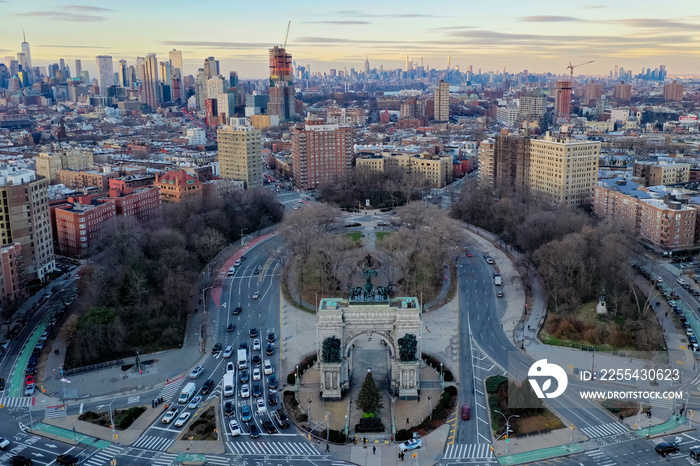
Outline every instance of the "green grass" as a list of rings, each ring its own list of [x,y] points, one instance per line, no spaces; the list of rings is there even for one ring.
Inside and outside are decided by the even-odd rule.
[[[392,233],[393,232],[377,232],[376,234],[377,240],[381,240],[383,239]]]
[[[346,237],[347,236],[351,239],[356,242],[359,242],[362,236],[362,233],[358,231],[352,231],[354,232],[350,232],[346,233]]]

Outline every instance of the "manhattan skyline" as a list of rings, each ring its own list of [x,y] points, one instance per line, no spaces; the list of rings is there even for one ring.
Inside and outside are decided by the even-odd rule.
[[[184,74],[195,74],[206,56],[215,56],[221,63],[221,70],[236,70],[243,79],[265,78],[268,73],[268,48],[283,43],[288,21],[292,21],[287,47],[299,64],[311,65],[311,71],[326,72],[331,68],[362,68],[366,56],[373,68],[404,68],[406,54],[432,68],[445,69],[450,55],[451,65],[463,71],[471,64],[475,69],[517,72],[527,69],[532,73],[565,74],[568,62],[595,61],[576,73],[605,76],[616,64],[637,73],[644,67],[667,66],[670,75],[685,76],[699,74],[693,59],[700,55],[700,37],[693,35],[700,25],[700,15],[684,15],[697,4],[684,0],[675,3],[673,11],[660,10],[658,3],[622,1],[613,6],[590,2],[584,5],[556,4],[536,0],[526,3],[503,1],[496,9],[490,4],[468,4],[464,2],[445,2],[435,9],[430,4],[414,2],[393,2],[379,6],[372,2],[362,1],[341,5],[318,1],[268,2],[264,8],[257,2],[247,1],[230,2],[208,1],[185,5],[165,1],[80,4],[61,4],[44,0],[29,3],[12,0],[3,0],[0,4],[4,16],[13,19],[0,32],[0,55],[10,55],[18,52],[24,30],[31,45],[33,66],[44,66],[64,57],[70,65],[75,58],[83,59],[83,68],[95,73],[94,56],[111,55],[115,61],[156,53],[162,60],[173,47],[183,51]]]

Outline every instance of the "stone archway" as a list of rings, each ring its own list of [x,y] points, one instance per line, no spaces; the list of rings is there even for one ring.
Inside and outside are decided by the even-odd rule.
[[[355,302],[343,299],[325,298],[320,302],[316,315],[317,332],[321,378],[320,395],[325,399],[340,399],[349,388],[350,372],[352,365],[352,342],[362,335],[370,333],[383,338],[390,350],[390,389],[393,395],[403,398],[417,398],[419,385],[419,368],[420,348],[417,346],[413,359],[407,357],[402,361],[400,355],[399,340],[407,334],[419,339],[422,326],[422,317],[417,297],[404,297],[381,302]],[[328,351],[323,350],[326,340],[329,347]]]

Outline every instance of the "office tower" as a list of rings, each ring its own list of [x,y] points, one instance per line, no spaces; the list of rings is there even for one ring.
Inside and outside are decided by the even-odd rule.
[[[29,44],[26,40],[26,36],[23,31],[23,41],[21,44],[21,52],[24,54],[25,58],[25,63],[27,70],[31,69],[32,67],[32,62],[30,48]]]
[[[666,67],[665,65],[660,65],[659,70],[659,80],[663,81],[667,76]]]
[[[66,80],[66,73],[65,68],[66,70],[65,61],[63,58],[60,58],[59,61],[59,69],[61,73],[63,80]]]
[[[555,106],[554,108],[555,118],[569,118],[571,113],[571,99],[572,85],[570,81],[557,81],[555,84]]]
[[[129,88],[133,88],[136,82],[136,73],[135,66],[130,64],[127,70],[127,87]]]
[[[55,269],[51,221],[47,193],[49,181],[43,178],[38,179],[34,171],[3,165],[0,169],[0,193],[4,201],[0,206],[0,215],[5,221],[0,224],[1,242],[3,246],[21,242],[24,259],[24,270],[28,280],[38,279],[43,281],[48,274]]]
[[[434,111],[435,115],[435,121],[444,122],[448,122],[450,114],[449,95],[449,83],[442,80],[440,80],[438,87],[435,91],[434,97],[435,107]]]
[[[632,90],[632,84],[627,84],[623,81],[620,83],[615,85],[613,89],[613,98],[618,100],[627,101],[631,100]]]
[[[164,85],[170,85],[172,78],[172,69],[170,61],[160,62],[160,77]]]
[[[146,56],[144,60],[142,74],[142,102],[147,104],[153,109],[157,109],[161,101],[160,90],[160,84],[158,72],[158,62],[156,54],[151,53]]]
[[[278,116],[281,121],[288,121],[296,114],[295,107],[295,93],[293,85],[293,75],[292,56],[283,48],[276,46],[269,50],[270,87],[269,90],[270,99],[268,105],[268,114]]]
[[[136,82],[140,82],[139,83],[143,81],[143,65],[145,60],[144,57],[138,57],[136,58],[135,69],[135,74]]]
[[[236,71],[231,71],[229,75],[229,87],[238,87],[239,85],[239,79],[238,75]]]
[[[204,70],[206,78],[207,79],[214,77],[219,75],[219,61],[212,57],[207,57],[204,62]]]
[[[370,73],[370,64],[367,56],[366,55],[365,68],[365,75],[367,75],[367,77]]]
[[[181,79],[184,72],[183,67],[182,51],[174,49],[169,52],[169,57],[173,71],[173,75]]]
[[[107,88],[111,86],[115,85],[112,56],[96,56],[97,73],[97,77],[101,95],[107,95]]]
[[[75,76],[77,77],[81,77],[82,73],[82,63],[80,59],[76,59],[75,62]]]
[[[677,83],[677,81],[673,79],[672,83],[666,83],[664,86],[664,100],[667,101],[681,102],[683,99],[684,89],[684,85],[681,83]]]
[[[619,66],[617,65],[615,65],[614,71],[613,78],[617,80],[619,76]]]
[[[204,69],[200,68],[197,73],[195,83],[195,95],[196,107],[199,112],[205,108],[205,100],[207,99],[206,90],[206,83],[207,79],[205,76]]]
[[[220,178],[235,180],[244,180],[246,188],[262,187],[262,172],[263,168],[262,157],[261,131],[247,125],[245,118],[233,118],[231,126],[225,126],[217,131]]]
[[[88,70],[84,70],[80,72],[81,81],[85,83],[89,83],[90,79],[89,76],[89,72]]]
[[[292,147],[293,175],[295,186],[302,189],[312,189],[317,187],[321,184],[336,182],[351,169],[353,160],[353,128],[325,124],[320,120],[313,120],[307,119],[304,127],[294,128],[292,136]]]
[[[123,60],[119,60],[118,71],[118,85],[122,87],[129,87],[128,78],[127,73],[128,75],[128,66],[126,60],[121,59]]]

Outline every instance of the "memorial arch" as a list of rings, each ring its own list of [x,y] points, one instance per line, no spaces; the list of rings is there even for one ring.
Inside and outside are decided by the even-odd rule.
[[[422,323],[422,316],[418,299],[414,297],[402,297],[389,300],[377,301],[354,301],[345,299],[329,298],[322,299],[317,309],[316,317],[318,348],[318,359],[321,373],[320,388],[322,399],[340,399],[350,388],[350,377],[353,365],[353,342],[362,335],[371,334],[380,336],[386,343],[390,353],[389,375],[390,389],[393,395],[402,398],[417,398],[419,386],[419,364],[421,348],[420,342]]]

